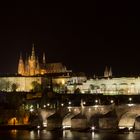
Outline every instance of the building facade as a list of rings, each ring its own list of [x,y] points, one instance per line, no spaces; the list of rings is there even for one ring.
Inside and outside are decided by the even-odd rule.
[[[34,46],[33,44],[32,51],[31,55],[27,56],[25,61],[23,60],[22,55],[20,55],[18,67],[18,74],[24,76],[33,76],[41,74],[45,74],[46,72],[46,64],[45,53],[43,54],[43,58],[42,63],[39,63],[39,59],[38,58],[35,54],[35,51]]]
[[[32,76],[41,75],[53,73],[67,73],[72,72],[71,70],[67,70],[66,66],[59,62],[55,63],[46,63],[45,53],[43,53],[42,61],[40,64],[38,56],[37,57],[35,53],[34,44],[32,48],[32,54],[27,57],[26,58],[24,62],[22,55],[20,55],[18,66],[18,74],[22,76]]]

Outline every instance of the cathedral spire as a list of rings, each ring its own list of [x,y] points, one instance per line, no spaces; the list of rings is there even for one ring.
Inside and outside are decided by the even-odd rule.
[[[104,77],[108,77],[109,76],[108,67],[106,65],[104,73]]]
[[[32,52],[31,56],[34,60],[35,58],[35,53],[34,42],[32,45]]]
[[[20,53],[20,60],[24,60],[22,58],[22,53]]]
[[[43,54],[43,63],[45,66],[46,62],[46,57],[44,52]]]
[[[24,63],[22,57],[22,53],[20,53],[20,55],[18,67],[18,74],[23,75],[24,75]]]
[[[110,67],[108,75],[110,77],[112,77],[112,68]]]

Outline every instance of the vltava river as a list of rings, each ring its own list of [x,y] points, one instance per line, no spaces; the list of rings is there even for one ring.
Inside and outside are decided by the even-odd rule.
[[[131,132],[127,134],[123,134],[107,133],[103,133],[85,132],[77,132],[68,130],[62,131],[49,131],[43,130],[39,131],[35,131],[17,130],[13,130],[7,131],[3,130],[3,132],[1,129],[0,134],[0,140],[140,140],[140,131],[139,133],[135,133]]]

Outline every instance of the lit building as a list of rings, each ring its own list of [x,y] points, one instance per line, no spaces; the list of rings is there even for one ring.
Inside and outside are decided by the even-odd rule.
[[[70,70],[67,70],[66,66],[65,66],[61,63],[46,63],[45,53],[43,53],[43,58],[42,63],[39,63],[39,59],[38,58],[35,54],[34,46],[33,44],[31,56],[26,57],[26,58],[25,62],[22,57],[22,55],[20,55],[18,67],[18,74],[22,76],[32,76],[41,75],[53,73],[67,73],[67,74],[73,71]]]
[[[112,71],[110,67],[109,71],[107,67],[106,66],[104,73],[104,77],[98,78],[97,77],[93,79],[89,79],[85,81],[84,81],[80,84],[74,84],[76,83],[71,84],[67,83],[68,94],[69,93],[74,93],[74,90],[78,88],[78,90],[79,88],[81,93],[101,94],[108,95],[129,95],[140,94],[140,79],[138,76],[137,78],[133,77],[118,77],[120,78],[114,77],[113,79],[112,75]]]
[[[46,72],[46,65],[45,54],[43,54],[43,59],[42,64],[40,64],[38,58],[35,54],[34,46],[33,44],[31,56],[26,57],[26,59],[27,60],[23,61],[22,55],[20,55],[18,67],[18,74],[24,76],[32,76],[41,74],[45,74]]]

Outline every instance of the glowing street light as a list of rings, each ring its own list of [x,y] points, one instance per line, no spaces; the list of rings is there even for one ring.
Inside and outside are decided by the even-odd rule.
[[[32,108],[30,108],[30,112],[33,112],[35,110]]]
[[[132,99],[133,98],[129,97],[129,101],[132,101]]]
[[[48,108],[50,105],[48,102],[47,104]]]
[[[64,105],[62,102],[61,104],[62,108]]]
[[[87,103],[84,101],[83,104],[84,105]]]
[[[69,100],[68,104],[71,105],[71,102]]]
[[[114,100],[109,101],[112,103],[114,103]]]
[[[96,98],[95,103],[98,103],[98,100]]]

